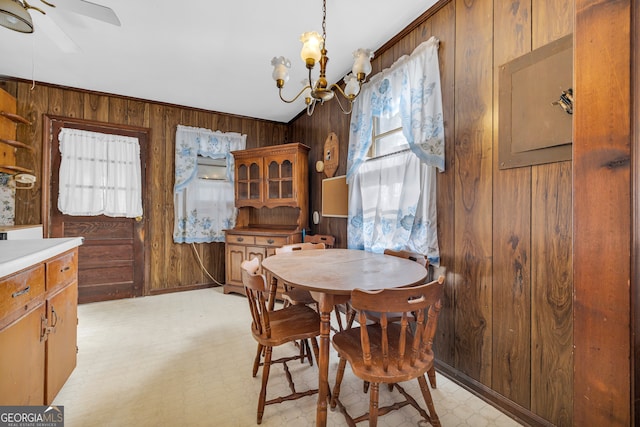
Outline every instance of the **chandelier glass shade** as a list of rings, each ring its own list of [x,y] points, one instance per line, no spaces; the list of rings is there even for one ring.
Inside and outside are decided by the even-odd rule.
[[[0,26],[8,28],[12,30],[24,33],[33,33],[33,24],[32,19],[24,4],[17,0],[0,0]]]
[[[358,96],[362,84],[371,70],[371,60],[373,56],[373,51],[369,49],[359,49],[353,52],[354,60],[352,71],[344,79],[344,90],[336,83],[329,85],[326,79],[326,68],[328,60],[326,46],[326,0],[323,0],[323,15],[322,24],[323,34],[321,35],[314,31],[302,34],[300,40],[303,44],[300,56],[308,70],[308,79],[303,81],[304,86],[296,96],[289,100],[284,98],[282,92],[285,84],[289,79],[288,69],[292,66],[290,60],[282,56],[273,58],[271,63],[274,68],[272,76],[279,91],[280,99],[287,103],[291,103],[304,95],[307,114],[312,116],[316,103],[321,104],[336,97],[341,110],[346,114],[351,113],[353,100]],[[312,71],[317,63],[319,63],[319,76],[315,81],[312,77]],[[340,97],[349,103],[346,107],[341,103]]]

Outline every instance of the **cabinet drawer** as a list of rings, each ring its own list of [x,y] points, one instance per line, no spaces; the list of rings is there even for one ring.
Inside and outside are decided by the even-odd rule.
[[[44,265],[39,265],[28,270],[13,275],[6,278],[0,282],[0,324],[4,320],[9,320],[9,314],[15,311],[20,311],[23,313],[29,310],[29,306],[34,306],[37,298],[41,299],[44,293],[45,283],[45,276]]]
[[[246,235],[227,235],[226,238],[226,242],[229,243],[236,243],[246,245],[254,245],[255,243],[255,238],[254,236]]]
[[[72,251],[62,255],[57,258],[50,261],[46,262],[46,271],[47,277],[46,286],[47,290],[53,289],[55,287],[64,285],[73,281],[77,276],[77,251]]]
[[[271,246],[280,247],[288,243],[287,237],[277,236],[256,236],[255,240],[256,245],[265,246]]]

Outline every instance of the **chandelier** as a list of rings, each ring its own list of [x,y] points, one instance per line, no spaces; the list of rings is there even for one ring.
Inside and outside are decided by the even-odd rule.
[[[283,97],[282,92],[285,82],[289,80],[288,70],[291,66],[290,60],[282,56],[273,58],[271,63],[274,68],[272,75],[279,90],[280,99],[287,103],[292,103],[304,94],[307,114],[312,116],[316,103],[322,104],[326,101],[336,98],[343,113],[347,114],[351,113],[353,102],[360,92],[362,84],[371,70],[371,60],[373,56],[373,51],[369,49],[359,49],[353,52],[354,60],[352,71],[344,79],[345,86],[344,90],[337,84],[328,85],[326,78],[326,67],[328,60],[326,46],[326,0],[323,0],[322,37],[315,31],[303,33],[300,38],[303,45],[300,55],[308,70],[308,80],[303,80],[304,87],[293,99],[288,100]],[[320,63],[319,77],[315,82],[312,78],[312,71],[316,63]],[[347,107],[343,106],[340,97],[348,102]],[[341,96],[335,98],[336,92]]]

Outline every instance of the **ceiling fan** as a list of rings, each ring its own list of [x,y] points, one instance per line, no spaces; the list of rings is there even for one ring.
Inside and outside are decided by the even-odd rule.
[[[45,33],[65,52],[79,51],[79,47],[66,34],[62,29],[46,12],[59,6],[61,10],[68,11],[117,26],[121,25],[120,20],[112,9],[98,4],[83,0],[38,0],[43,4],[33,5],[26,0],[0,0],[0,25],[15,31],[26,33],[34,33],[34,24],[32,18],[36,21],[36,29],[40,29]],[[31,14],[30,10],[38,12]]]

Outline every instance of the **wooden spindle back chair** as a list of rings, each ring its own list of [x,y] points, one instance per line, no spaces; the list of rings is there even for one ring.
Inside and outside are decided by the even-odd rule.
[[[385,249],[384,254],[398,257],[410,260],[418,263],[427,269],[429,269],[430,264],[428,259],[422,254],[410,251],[402,250],[397,251],[388,249]],[[428,378],[432,388],[436,388],[437,386],[435,369],[433,366],[428,372]],[[390,321],[396,321],[399,319],[392,316],[388,316]],[[371,317],[375,317],[375,313],[370,313]],[[366,383],[365,385],[365,391],[366,389]]]
[[[425,420],[435,426],[440,424],[425,375],[432,368],[434,361],[432,345],[437,325],[437,319],[441,306],[444,277],[440,277],[437,281],[412,287],[372,291],[354,290],[351,295],[351,304],[358,312],[360,327],[348,329],[334,335],[332,342],[340,358],[331,404],[332,409],[338,406],[345,416],[349,425],[368,419],[370,426],[376,426],[378,416],[408,405],[415,407]],[[347,361],[356,376],[371,384],[369,392],[370,396],[369,412],[353,419],[339,399],[340,389]],[[380,383],[389,384],[404,396],[406,400],[382,408],[378,407]],[[414,379],[418,379],[421,391],[429,412],[427,413],[398,383]],[[367,313],[377,312],[379,319],[374,323],[367,325]],[[401,312],[400,321],[389,321],[389,316],[397,317]]]
[[[281,345],[299,340],[311,340],[316,359],[318,355],[318,347],[316,337],[320,335],[320,317],[316,311],[307,306],[301,305],[293,305],[282,309],[270,311],[268,307],[268,290],[265,276],[257,273],[260,264],[256,269],[256,258],[250,261],[244,261],[241,265],[242,279],[252,318],[251,329],[252,335],[259,345],[253,367],[253,376],[256,376],[259,364],[263,365],[262,378],[262,384],[258,402],[257,417],[257,424],[261,423],[266,405],[297,399],[317,393],[319,389],[312,389],[302,392],[297,392],[287,362],[301,359],[300,354],[288,357],[272,360],[272,348]],[[266,401],[266,393],[271,364],[282,363],[291,392],[292,393]],[[264,351],[264,360],[260,364],[260,356]]]

